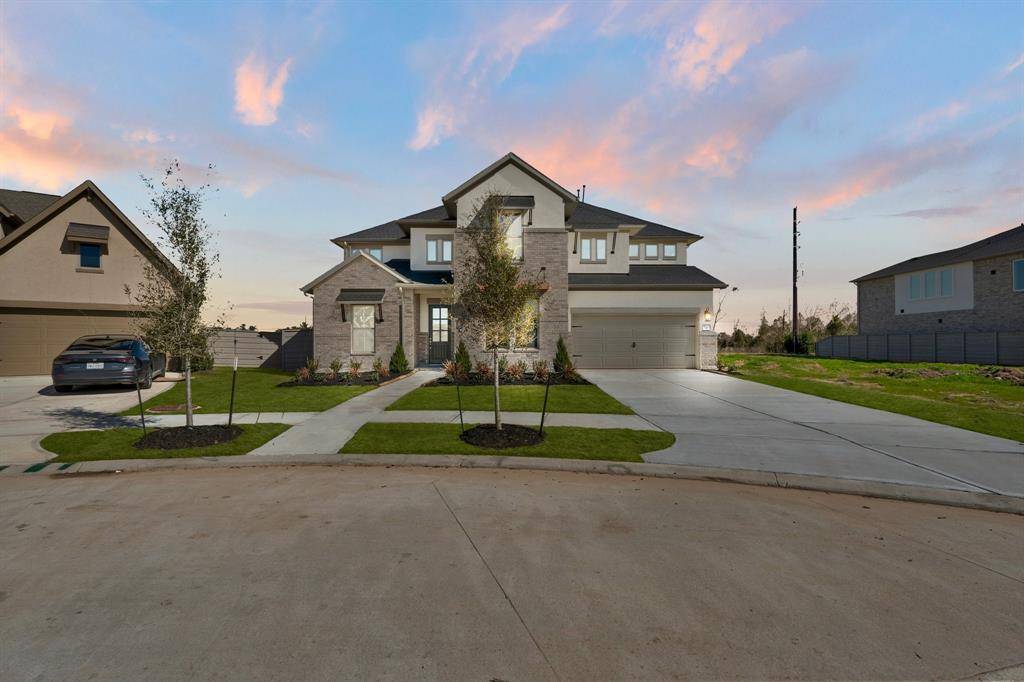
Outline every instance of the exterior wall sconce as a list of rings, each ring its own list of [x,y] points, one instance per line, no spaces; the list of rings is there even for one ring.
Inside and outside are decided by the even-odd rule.
[[[705,309],[704,314],[704,321],[706,322],[710,322],[712,318],[710,309]]]

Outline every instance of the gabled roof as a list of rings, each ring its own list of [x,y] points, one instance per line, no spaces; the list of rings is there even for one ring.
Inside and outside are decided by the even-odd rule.
[[[573,213],[566,221],[566,225],[575,229],[594,228],[616,229],[621,226],[637,226],[641,228],[632,235],[637,238],[678,237],[684,238],[690,243],[700,240],[702,236],[653,222],[640,218],[591,204],[581,202],[577,204]]]
[[[510,152],[479,172],[444,196],[442,201],[450,217],[455,217],[455,204],[459,198],[507,165],[512,164],[563,198],[566,203],[566,216],[570,214],[577,201],[576,196],[529,164],[516,154]]]
[[[701,289],[726,288],[726,284],[700,269],[690,265],[674,264],[672,265],[631,265],[628,273],[568,273],[569,289]]]
[[[114,215],[123,224],[134,234],[151,254],[166,266],[178,270],[166,257],[98,187],[90,180],[86,180],[63,196],[52,202],[5,237],[0,240],[0,254],[12,248],[25,237],[44,224],[56,214],[83,196],[91,195],[105,205]]]
[[[394,277],[398,281],[403,283],[412,284],[411,280],[393,269],[364,252],[361,252],[353,256],[348,257],[343,261],[322,274],[304,286],[300,288],[301,292],[308,294],[317,286],[326,280],[347,267],[361,259],[365,259]]]
[[[1021,225],[962,247],[912,258],[852,280],[855,283],[910,272],[1019,252],[1024,252],[1024,222]]]
[[[41,212],[46,208],[62,197],[58,195],[7,189],[0,189],[0,209],[6,209],[6,213],[16,216],[18,224],[26,222]]]
[[[346,235],[332,239],[333,243],[340,245],[346,242],[361,243],[390,242],[408,240],[408,229],[402,225],[416,224],[421,226],[436,224],[440,226],[449,225],[455,227],[455,221],[448,218],[446,209],[442,205],[372,227]]]

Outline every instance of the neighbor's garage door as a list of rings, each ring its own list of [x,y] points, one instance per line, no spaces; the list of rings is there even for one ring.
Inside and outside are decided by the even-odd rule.
[[[0,308],[0,376],[34,375],[51,373],[52,360],[76,338],[88,334],[129,331],[134,325],[126,313],[67,310]]]
[[[695,345],[695,316],[592,316],[573,313],[573,351],[579,368],[696,368]]]

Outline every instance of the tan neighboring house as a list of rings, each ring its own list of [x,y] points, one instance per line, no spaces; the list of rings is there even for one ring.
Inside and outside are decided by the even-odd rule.
[[[144,278],[144,259],[166,258],[92,181],[87,180],[63,196],[0,188],[0,376],[50,374],[52,359],[77,337],[93,333],[128,331],[134,326],[130,314],[134,308],[124,290],[126,284],[135,285]]]
[[[479,199],[489,191],[506,195],[506,209],[513,219],[508,238],[510,248],[522,258],[524,269],[540,274],[547,286],[538,301],[539,323],[530,347],[516,349],[513,359],[552,360],[559,337],[563,337],[580,368],[678,368],[715,367],[718,347],[710,321],[714,290],[727,285],[688,262],[688,251],[702,236],[585,202],[511,152],[444,195],[439,206],[333,239],[342,250],[340,262],[301,289],[313,299],[314,353],[322,368],[333,360],[358,359],[367,369],[376,357],[387,361],[399,341],[416,365],[435,365],[452,356],[460,337],[448,303],[449,284],[460,275],[460,261],[465,251],[461,226],[467,224]]]

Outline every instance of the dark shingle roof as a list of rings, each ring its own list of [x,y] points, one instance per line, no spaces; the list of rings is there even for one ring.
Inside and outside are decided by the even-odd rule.
[[[1024,223],[1019,226],[964,246],[949,250],[916,257],[910,259],[852,280],[854,283],[920,270],[950,265],[957,263],[993,257],[1016,252],[1024,252]]]
[[[677,264],[673,265],[631,265],[628,273],[568,273],[569,288],[672,288],[695,289],[722,288],[728,286],[716,278],[693,266]]]
[[[452,282],[452,274],[450,270],[432,270],[428,271],[424,270],[411,270],[409,259],[391,259],[384,264],[408,279],[414,282],[422,284],[443,284]]]
[[[372,227],[333,239],[334,243],[345,242],[384,242],[408,240],[408,233],[399,224],[404,221],[442,221],[448,219],[447,210],[442,206],[438,206]]]
[[[701,236],[640,218],[591,204],[583,203],[578,203],[574,209],[571,216],[565,221],[567,225],[575,228],[600,227],[614,228],[620,225],[644,225],[634,236],[641,238],[654,237],[683,237],[697,241]]]
[[[14,214],[23,222],[27,222],[61,197],[57,195],[6,189],[0,189],[0,203]]]

